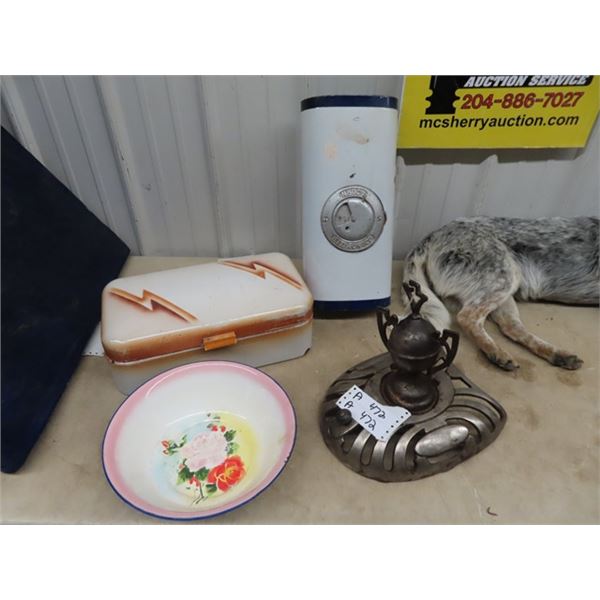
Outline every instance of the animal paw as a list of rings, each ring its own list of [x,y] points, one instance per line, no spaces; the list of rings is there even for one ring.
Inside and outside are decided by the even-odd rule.
[[[583,360],[575,355],[571,354],[556,352],[552,358],[551,363],[556,366],[567,369],[571,370],[575,370],[580,368],[583,364]]]
[[[509,371],[513,371],[519,368],[519,364],[514,361],[509,355],[486,354],[487,358],[494,364],[504,370]]]

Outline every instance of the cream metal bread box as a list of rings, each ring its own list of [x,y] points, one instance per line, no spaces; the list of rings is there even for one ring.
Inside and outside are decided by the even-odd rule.
[[[116,384],[121,392],[128,393],[158,373],[179,365],[202,360],[230,360],[256,367],[303,356],[312,344],[312,295],[290,259],[279,252],[220,260],[212,263],[117,279],[108,284],[103,291],[102,304],[101,336],[105,354],[110,363]]]

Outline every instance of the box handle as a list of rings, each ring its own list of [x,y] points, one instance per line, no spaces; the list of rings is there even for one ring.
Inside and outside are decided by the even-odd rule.
[[[203,338],[203,347],[205,351],[209,351],[233,345],[237,343],[237,337],[234,331],[225,333],[207,337]]]

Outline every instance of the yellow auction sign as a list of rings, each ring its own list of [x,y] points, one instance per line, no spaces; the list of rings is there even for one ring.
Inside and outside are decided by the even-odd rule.
[[[467,75],[463,76],[405,76],[397,148],[506,148],[529,147],[584,147],[600,108],[599,77],[588,75]]]

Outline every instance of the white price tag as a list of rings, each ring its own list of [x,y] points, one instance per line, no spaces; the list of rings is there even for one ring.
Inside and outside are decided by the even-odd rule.
[[[391,436],[411,415],[409,411],[401,407],[383,405],[355,385],[336,401],[337,406],[350,411],[354,420],[380,441],[387,441]]]

